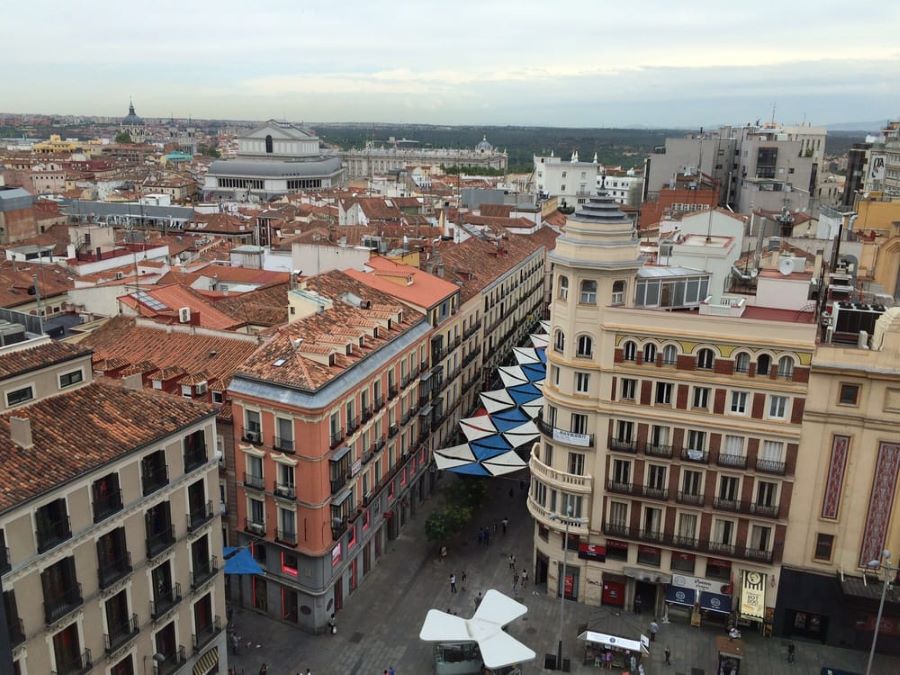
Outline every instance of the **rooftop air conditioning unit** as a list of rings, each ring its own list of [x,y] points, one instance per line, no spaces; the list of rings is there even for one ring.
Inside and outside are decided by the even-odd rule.
[[[188,307],[183,307],[179,309],[179,323],[189,323],[191,319],[191,309]]]
[[[255,431],[245,430],[244,435],[246,440],[252,443],[259,443],[261,440],[261,431]]]

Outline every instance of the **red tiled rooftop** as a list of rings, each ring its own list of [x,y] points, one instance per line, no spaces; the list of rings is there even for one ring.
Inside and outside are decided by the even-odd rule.
[[[79,345],[59,342],[48,342],[41,345],[4,353],[0,358],[0,381],[28,372],[71,360],[90,354],[91,350]]]
[[[373,256],[366,264],[374,271],[370,272],[361,272],[357,270],[346,270],[347,275],[371,287],[418,307],[430,308],[455,294],[459,290],[455,284],[423,271],[413,266],[401,264],[380,256]],[[412,283],[407,284],[405,278],[412,278]]]

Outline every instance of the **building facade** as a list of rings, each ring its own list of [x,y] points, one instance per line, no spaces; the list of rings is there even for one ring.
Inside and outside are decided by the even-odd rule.
[[[462,167],[484,168],[506,171],[508,160],[507,153],[498,151],[484,138],[474,148],[464,149],[411,147],[400,142],[380,146],[370,142],[362,149],[350,149],[341,153],[345,167],[351,179],[371,177],[381,174],[403,171],[416,166],[429,166],[445,168]]]
[[[215,412],[210,406],[93,380],[90,351],[38,338],[3,354],[2,390],[6,410],[0,418],[4,481],[8,486],[0,502],[0,559],[6,615],[17,675],[52,673],[100,673],[117,675],[220,672],[227,667],[224,626],[225,608],[215,444]]]
[[[596,153],[592,162],[580,161],[576,150],[572,155],[569,162],[555,156],[533,156],[533,177],[536,193],[550,197],[557,197],[559,205],[573,207],[584,202],[596,194],[604,173],[604,167],[598,163]]]
[[[710,289],[709,273],[674,269],[664,275],[643,269],[633,224],[605,196],[589,202],[571,218],[550,257],[554,270],[551,331],[541,439],[534,447],[530,465],[533,477],[527,505],[535,521],[535,579],[569,598],[621,608],[641,608],[657,616],[695,613],[705,621],[725,621],[731,616],[771,624],[795,478],[800,431],[816,329],[806,315],[756,310]],[[566,579],[561,575],[563,555],[567,556]],[[563,543],[568,522],[568,555]]]

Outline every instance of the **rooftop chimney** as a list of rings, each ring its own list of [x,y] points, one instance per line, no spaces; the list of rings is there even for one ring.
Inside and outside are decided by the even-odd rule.
[[[32,431],[30,418],[18,417],[14,416],[10,418],[10,432],[11,440],[20,447],[27,450],[33,447]]]

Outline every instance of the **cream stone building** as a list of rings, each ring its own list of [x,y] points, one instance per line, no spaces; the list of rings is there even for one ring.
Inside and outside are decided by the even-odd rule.
[[[779,572],[798,467],[797,455],[816,330],[812,313],[753,305],[755,298],[725,296],[713,289],[708,272],[682,268],[643,266],[635,227],[607,195],[587,201],[569,220],[549,258],[554,267],[548,373],[544,388],[546,406],[539,424],[543,436],[534,446],[530,464],[532,482],[527,504],[535,522],[535,579],[551,592],[592,604],[642,610],[650,615],[724,623],[734,619],[770,626],[778,590]]]
[[[0,354],[0,393],[5,409],[0,416],[0,468],[5,486],[0,499],[0,567],[15,675],[93,673],[115,675],[224,672],[227,668],[224,626],[225,608],[221,553],[222,542],[215,443],[215,410],[209,406],[92,378],[90,350],[35,337]]]
[[[866,567],[867,562],[879,559],[884,548],[893,553],[890,564],[896,567],[900,553],[900,352],[900,308],[892,308],[876,322],[870,349],[828,344],[820,345],[813,360],[797,464],[808,468],[797,483],[793,500],[804,507],[790,510],[789,536],[786,542],[776,618],[777,633],[811,638],[832,644],[868,648],[871,643],[884,578]],[[878,645],[880,649],[900,652],[900,595],[895,589],[887,594]]]

